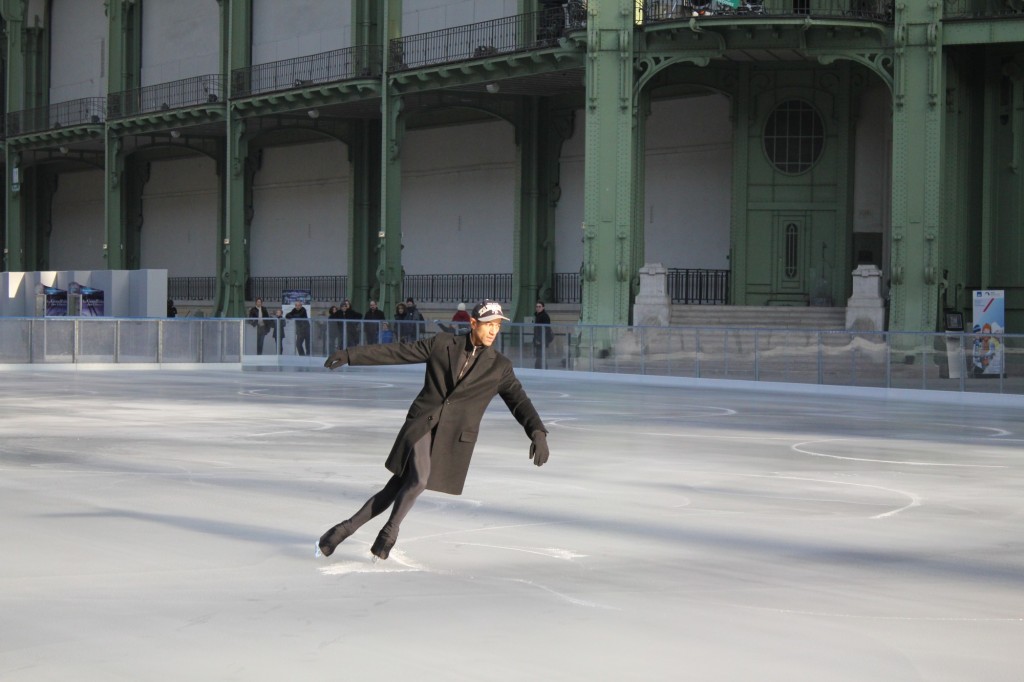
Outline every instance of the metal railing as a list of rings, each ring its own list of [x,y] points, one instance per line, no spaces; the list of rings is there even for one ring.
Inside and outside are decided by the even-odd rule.
[[[88,124],[101,124],[106,120],[105,97],[88,97],[58,103],[47,106],[11,112],[6,115],[7,135],[11,136]]]
[[[179,109],[220,102],[225,99],[223,77],[219,74],[209,74],[109,94],[107,101],[107,114],[110,119],[114,119],[155,112]]]
[[[675,21],[697,17],[711,17],[721,19],[754,19],[767,17],[830,18],[850,19],[891,23],[893,19],[893,0],[642,0],[639,4],[638,13],[644,23],[664,21]]]
[[[552,342],[535,344],[536,325],[505,323],[495,344],[518,367],[590,372],[889,389],[921,389],[950,392],[1024,395],[1024,335],[995,334],[985,337],[967,333],[953,334],[682,327],[642,327],[552,324]],[[272,320],[261,326],[253,319],[0,318],[0,364],[247,363],[278,363],[317,366],[332,349],[365,343],[408,341],[437,333],[438,327],[431,322],[329,320],[321,314],[309,320]],[[258,346],[262,346],[264,360],[255,360]],[[298,357],[300,348],[311,357]]]
[[[407,275],[403,276],[403,288],[404,296],[411,297],[418,302],[454,302],[477,301],[487,298],[508,303],[512,298],[512,273],[497,273],[495,274],[453,274]]]
[[[1024,19],[1024,3],[1019,0],[944,0],[944,18],[1011,18]]]
[[[416,301],[441,303],[473,301],[488,298],[508,303],[512,298],[512,273],[493,273],[489,274],[441,274],[405,275],[403,279],[403,296],[412,296]],[[669,268],[667,282],[668,292],[673,303],[716,305],[729,304],[730,270]],[[258,297],[268,301],[280,300],[282,291],[288,289],[309,289],[316,302],[339,302],[347,296],[348,281],[345,275],[323,276],[250,277],[246,285],[246,298],[251,301]],[[168,282],[168,296],[175,301],[210,301],[215,297],[216,281],[214,277],[169,277]],[[579,304],[582,300],[580,273],[554,273],[553,278],[553,290],[550,302],[556,303]]]
[[[335,276],[284,276],[252,277],[248,279],[246,286],[246,299],[250,301],[260,298],[268,302],[282,300],[282,292],[288,290],[310,290],[312,300],[319,302],[339,302],[347,297],[348,277],[343,275]]]
[[[557,45],[559,38],[569,31],[578,30],[585,25],[586,16],[583,2],[571,2],[562,7],[541,10],[498,19],[395,38],[389,43],[389,71],[398,71],[425,66],[520,52]]]
[[[351,47],[300,57],[235,69],[231,73],[231,97],[244,97],[305,87],[311,85],[332,83],[361,78],[376,78],[380,76],[382,65],[382,47],[377,44]]]
[[[667,275],[667,281],[668,292],[673,303],[713,305],[724,305],[729,303],[730,270],[702,269],[685,269],[669,268]]]

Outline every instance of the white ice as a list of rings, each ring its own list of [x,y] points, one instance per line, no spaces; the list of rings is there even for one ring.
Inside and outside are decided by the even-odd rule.
[[[219,680],[830,680],[1024,680],[1024,412],[1020,404],[978,405],[795,393],[525,370],[519,375],[550,429],[551,462],[539,469],[528,458],[529,441],[498,399],[487,412],[464,496],[425,493],[405,523],[390,560],[372,563],[368,550],[384,516],[363,528],[326,559],[312,556],[321,532],[347,517],[388,478],[382,462],[422,380],[419,368],[346,368],[340,372],[203,370],[14,371],[0,375],[0,680]]]

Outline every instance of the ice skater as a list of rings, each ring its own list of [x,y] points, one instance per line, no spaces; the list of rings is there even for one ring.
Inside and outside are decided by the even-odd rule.
[[[383,488],[369,499],[353,516],[326,531],[318,542],[318,553],[329,557],[338,545],[371,519],[391,507],[391,513],[372,546],[370,551],[376,558],[387,559],[398,538],[399,527],[421,493],[426,489],[457,495],[462,492],[483,414],[494,395],[500,395],[531,441],[529,455],[535,465],[542,466],[549,457],[546,428],[514,373],[511,361],[492,347],[504,318],[500,304],[486,300],[474,307],[470,318],[470,334],[457,336],[445,333],[410,343],[365,346],[336,351],[327,358],[324,366],[332,370],[344,365],[387,365],[426,363],[424,386],[412,404],[385,464],[393,475]]]

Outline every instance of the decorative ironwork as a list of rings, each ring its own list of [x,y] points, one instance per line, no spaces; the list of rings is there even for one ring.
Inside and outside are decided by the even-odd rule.
[[[108,118],[113,119],[222,102],[225,97],[222,75],[218,74],[211,74],[183,79],[110,94],[108,98],[107,107]]]
[[[730,271],[714,269],[686,269],[670,268],[667,275],[668,279],[668,292],[673,303],[712,305],[728,305],[730,281]]]
[[[510,301],[512,297],[512,273],[495,273],[493,274],[453,274],[405,275],[403,279],[403,291],[405,297],[411,297],[417,301],[446,302],[459,302],[478,301],[486,298],[504,302]]]
[[[354,79],[380,77],[382,65],[382,48],[378,45],[365,45],[345,48],[317,54],[234,69],[231,75],[231,97],[244,97]]]
[[[694,17],[706,17],[724,19],[758,19],[766,16],[808,18],[823,17],[851,19],[889,23],[893,22],[893,0],[788,0],[638,0],[641,7],[639,14],[643,23],[666,21],[677,21]],[[971,0],[959,0],[966,3]]]
[[[984,18],[1015,18],[1020,19],[1024,18],[1024,3],[1019,0],[944,0],[943,17],[948,19],[952,18],[959,19]]]
[[[13,136],[74,126],[93,124],[102,124],[106,118],[105,101],[103,97],[87,97],[54,104],[47,106],[17,111],[9,113],[6,118],[8,136]]]
[[[515,53],[557,45],[560,38],[568,32],[584,28],[586,20],[585,3],[574,1],[562,6],[483,22],[395,38],[389,44],[389,70],[393,72],[426,66]]]

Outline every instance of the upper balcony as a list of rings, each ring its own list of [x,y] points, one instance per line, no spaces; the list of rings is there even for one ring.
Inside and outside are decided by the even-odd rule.
[[[208,74],[109,94],[107,101],[107,115],[110,122],[120,128],[145,127],[157,124],[180,126],[206,123],[223,119],[226,96],[223,77],[219,74]]]
[[[38,136],[61,131],[59,137],[91,136],[96,134],[96,130],[82,129],[82,126],[99,126],[100,131],[106,119],[105,99],[101,97],[88,97],[58,103],[43,107],[32,108],[8,113],[6,117],[6,134],[8,138],[27,136]]]
[[[894,0],[638,0],[638,15],[644,24],[695,19],[713,19],[724,22],[772,21],[779,19],[824,19],[893,23]]]
[[[306,109],[364,101],[375,101],[379,97],[382,68],[382,47],[377,44],[350,47],[316,54],[234,69],[231,74],[231,96],[238,109],[247,115],[252,115],[290,109]]]

